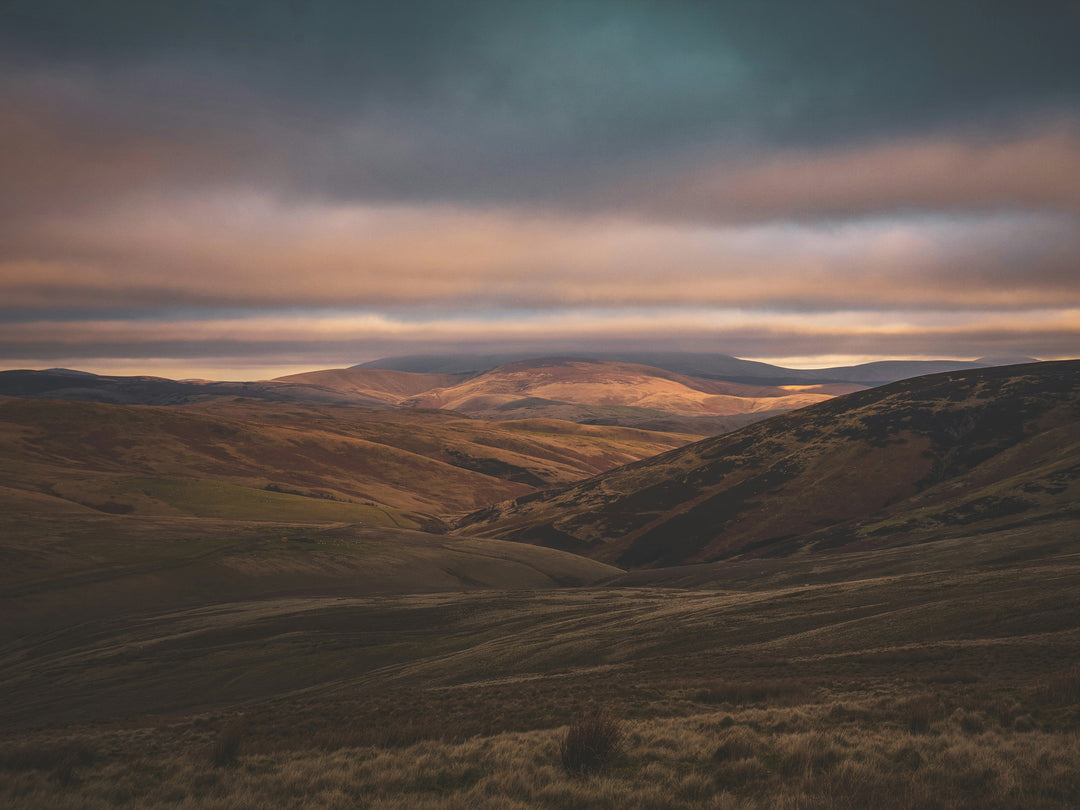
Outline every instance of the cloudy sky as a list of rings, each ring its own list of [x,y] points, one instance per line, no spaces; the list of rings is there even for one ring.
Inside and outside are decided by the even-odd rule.
[[[0,0],[0,368],[67,366],[102,372],[245,378],[351,364],[392,354],[505,350],[643,349],[711,351],[802,366],[905,357],[1080,356],[1080,6],[1072,0],[895,0],[652,1],[364,0]]]

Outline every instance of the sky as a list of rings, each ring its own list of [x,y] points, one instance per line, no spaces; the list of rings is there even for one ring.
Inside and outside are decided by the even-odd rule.
[[[0,368],[73,367],[101,373],[148,373],[177,378],[256,379],[404,354],[507,351],[702,350],[808,368],[885,358],[1080,357],[1080,3],[1073,0],[775,0],[771,2],[683,0],[501,0],[188,0],[182,4],[121,0],[0,0]]]

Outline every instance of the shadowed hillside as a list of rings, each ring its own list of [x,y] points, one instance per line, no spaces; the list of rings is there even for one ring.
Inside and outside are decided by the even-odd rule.
[[[46,371],[23,370],[0,371],[0,396],[54,399],[136,405],[177,405],[220,398],[247,397],[272,402],[296,402],[350,404],[367,407],[385,406],[385,396],[331,388],[321,385],[287,381],[226,382],[199,380],[178,380],[149,376],[129,376],[99,375],[65,369],[51,369]]]
[[[1080,360],[945,373],[913,379],[842,397],[671,452],[562,489],[496,505],[464,519],[462,532],[559,547],[630,568],[734,558],[787,556],[808,550],[849,551],[916,542],[1015,523],[1054,520],[1080,509]]]
[[[0,642],[82,625],[85,621],[132,615],[150,610],[291,595],[363,595],[478,590],[530,590],[590,584],[622,573],[618,569],[565,552],[481,538],[465,539],[379,525],[317,522],[319,515],[283,520],[236,521],[208,518],[84,514],[73,511],[51,515],[12,515],[2,520],[0,604],[5,620],[0,632]]]
[[[0,644],[1,723],[8,733],[0,743],[0,802],[13,807],[205,806],[227,808],[320,804],[336,808],[656,807],[671,808],[953,810],[1074,808],[1080,785],[1080,692],[1076,534],[1061,555],[1001,564],[967,561],[945,570],[818,584],[738,590],[599,587],[570,590],[316,597],[301,595],[235,603],[174,607],[94,619]],[[616,718],[624,736],[598,778],[567,773],[559,754],[570,728],[599,709]],[[502,544],[534,552],[556,552],[518,544]]]

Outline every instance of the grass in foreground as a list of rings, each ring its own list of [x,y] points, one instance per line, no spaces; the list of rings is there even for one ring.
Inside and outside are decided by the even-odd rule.
[[[277,598],[104,619],[0,645],[0,686],[8,700],[0,706],[0,806],[30,808],[181,807],[717,808],[811,810],[929,808],[1044,810],[1080,807],[1080,557],[1070,554],[1048,559],[759,590],[601,587],[547,591]],[[596,767],[574,764],[569,743],[599,708],[618,725]]]
[[[120,806],[198,808],[285,807],[370,808],[582,808],[711,808],[830,810],[844,808],[1012,808],[1030,810],[1073,807],[1080,796],[1080,740],[1076,731],[1042,728],[1025,719],[958,707],[934,720],[925,732],[914,733],[905,725],[908,708],[903,697],[775,707],[767,706],[625,722],[622,750],[599,775],[568,773],[563,761],[570,727],[478,736],[458,742],[430,738],[402,747],[369,745],[326,751],[307,749],[239,756],[232,768],[213,767],[207,753],[220,739],[208,728],[196,726],[117,732],[97,740],[99,752],[67,761],[78,742],[20,762],[11,748],[4,754],[0,798],[11,807],[100,808]]]
[[[598,710],[576,720],[568,727],[559,744],[560,761],[565,771],[572,776],[584,776],[604,771],[619,753],[625,732],[621,722],[602,711]]]

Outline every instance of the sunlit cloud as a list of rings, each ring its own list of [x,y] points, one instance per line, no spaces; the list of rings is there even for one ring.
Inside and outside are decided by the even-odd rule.
[[[284,373],[321,367],[350,365],[388,355],[439,351],[484,352],[497,345],[499,350],[549,354],[573,354],[587,347],[593,351],[721,351],[751,358],[783,358],[792,365],[824,366],[837,356],[929,358],[1032,355],[1046,360],[1072,356],[1080,342],[1080,309],[983,313],[849,311],[828,313],[764,312],[740,309],[664,309],[630,311],[586,310],[540,313],[514,312],[495,319],[491,314],[408,320],[377,314],[314,313],[226,319],[135,322],[120,320],[0,324],[0,341],[6,366],[38,367],[64,365],[110,371],[133,368],[130,358],[144,358],[146,369],[203,368],[181,376],[207,376],[207,367],[232,376],[261,364]]]
[[[1034,307],[1080,303],[1074,270],[1080,260],[1080,228],[1070,214],[991,214],[941,218],[925,217],[873,218],[826,226],[775,223],[744,227],[661,224],[616,217],[577,217],[516,211],[435,206],[297,205],[250,193],[132,203],[84,217],[43,221],[8,235],[0,291],[11,307],[90,307],[194,304],[228,306],[379,306],[412,305],[522,307],[673,305],[770,306],[829,308],[920,306],[933,308]]]
[[[711,164],[704,156],[687,173],[665,169],[662,174],[618,189],[624,205],[653,216],[699,221],[744,222],[788,218],[811,220],[858,216],[894,211],[935,211],[1051,210],[1080,211],[1080,125],[1064,121],[1018,137],[971,133],[888,140],[868,145],[858,144],[783,151],[750,159],[728,158]]]

